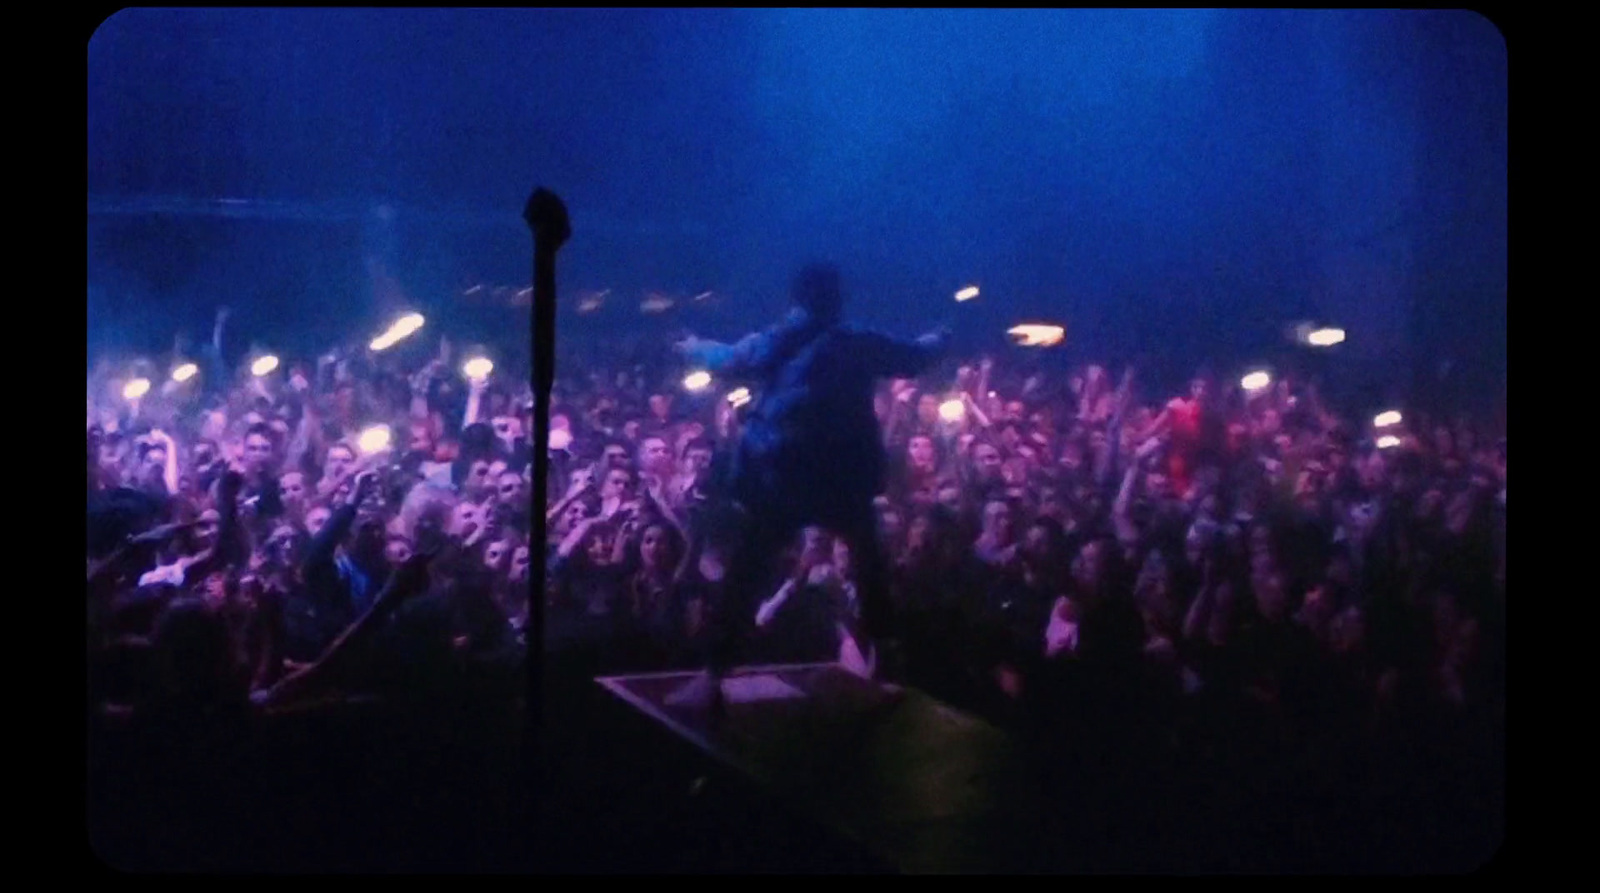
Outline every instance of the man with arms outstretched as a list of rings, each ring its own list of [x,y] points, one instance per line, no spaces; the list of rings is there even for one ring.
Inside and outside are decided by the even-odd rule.
[[[728,483],[732,497],[745,509],[738,546],[724,581],[723,605],[716,612],[707,672],[671,698],[671,703],[721,711],[721,681],[733,666],[765,587],[770,562],[802,528],[815,524],[846,540],[857,567],[861,649],[869,675],[876,671],[877,647],[892,633],[887,564],[878,536],[873,499],[883,491],[887,465],[872,398],[878,379],[916,377],[942,355],[948,335],[942,331],[908,342],[842,323],[842,295],[837,270],[816,265],[802,272],[794,286],[794,306],[782,323],[729,345],[689,337],[677,347],[690,361],[723,378],[748,382],[758,395],[733,456]]]

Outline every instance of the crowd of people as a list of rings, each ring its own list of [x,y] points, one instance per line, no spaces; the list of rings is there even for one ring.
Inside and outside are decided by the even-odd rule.
[[[1226,778],[1229,785],[1297,793],[1370,791],[1423,766],[1465,815],[1492,816],[1504,715],[1505,439],[1465,419],[1429,419],[1412,410],[1378,428],[1325,406],[1314,383],[1284,377],[1257,388],[1199,373],[1179,396],[1157,400],[1131,367],[1118,378],[1101,364],[1055,373],[1020,348],[1000,356],[956,358],[920,379],[884,382],[875,404],[892,470],[877,507],[880,533],[892,559],[892,595],[906,683],[1050,743],[1052,759],[1099,767],[1114,759],[1142,778]],[[581,642],[611,671],[690,670],[702,666],[712,613],[742,602],[717,594],[742,514],[719,489],[718,468],[754,395],[736,381],[708,381],[663,351],[564,362],[552,415],[555,480],[550,492],[547,603],[555,652]],[[851,556],[843,539],[813,527],[792,543],[784,569],[761,591],[749,664],[861,660]],[[1440,831],[1439,846],[1492,846]]]
[[[1263,788],[1338,789],[1374,766],[1374,754],[1403,750],[1437,770],[1475,774],[1487,798],[1504,717],[1505,439],[1463,420],[1429,420],[1414,412],[1383,432],[1334,413],[1310,383],[1281,379],[1251,392],[1203,373],[1178,397],[1157,401],[1130,367],[1117,379],[1100,364],[1054,373],[1023,351],[953,360],[920,379],[887,381],[874,401],[892,468],[877,518],[892,566],[892,597],[907,683],[1099,765],[1109,753]],[[226,724],[336,698],[459,699],[468,689],[514,706],[522,693],[529,612],[533,405],[525,376],[464,376],[447,340],[432,351],[337,350],[308,361],[223,363],[224,312],[212,345],[183,382],[147,369],[148,389],[128,391],[129,370],[108,365],[91,374],[87,446],[89,705],[95,725],[193,729],[196,718]],[[740,382],[696,379],[663,341],[659,350],[561,355],[552,406],[544,649],[551,658],[581,650],[604,672],[700,668],[713,613],[740,602],[718,593],[742,514],[719,488],[720,468],[752,401]],[[827,529],[807,529],[758,600],[749,664],[859,660],[850,549]]]
[[[250,359],[234,371],[221,363],[226,312],[222,312],[212,347],[188,375],[130,391],[125,369],[91,376],[88,448],[90,627],[93,653],[116,663],[118,671],[97,676],[94,697],[113,712],[196,698],[270,705],[353,684],[346,676],[353,664],[364,688],[391,685],[415,662],[383,657],[440,646],[467,662],[516,665],[527,604],[532,399],[525,378],[461,374],[445,338],[437,355],[417,360],[417,352],[334,350],[310,362]],[[357,621],[403,603],[414,628]]]

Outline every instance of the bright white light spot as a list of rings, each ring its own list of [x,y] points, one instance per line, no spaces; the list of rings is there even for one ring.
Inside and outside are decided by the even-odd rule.
[[[180,383],[185,382],[194,377],[199,371],[198,365],[191,363],[185,363],[174,368],[171,374],[172,380]]]
[[[977,286],[969,286],[959,290],[955,293],[954,297],[957,302],[965,302],[977,298],[981,292]]]
[[[1376,442],[1377,447],[1381,449],[1388,449],[1398,447],[1401,443],[1400,438],[1392,435],[1385,435],[1378,438]]]
[[[1264,371],[1256,371],[1243,376],[1240,382],[1242,388],[1247,391],[1258,391],[1267,388],[1271,383],[1271,378],[1270,374]]]
[[[1398,411],[1391,410],[1380,413],[1376,416],[1373,423],[1375,427],[1381,428],[1390,427],[1401,424],[1403,419],[1402,414]]]
[[[1307,337],[1307,343],[1312,346],[1321,347],[1332,346],[1343,342],[1346,336],[1344,330],[1336,328],[1324,328],[1311,332]]]
[[[419,313],[412,313],[401,317],[384,332],[370,343],[370,349],[376,352],[386,350],[423,328],[425,324],[425,317]]]
[[[391,431],[387,425],[375,425],[365,429],[359,434],[358,445],[362,452],[369,455],[382,452],[390,448],[391,440]]]
[[[684,388],[692,392],[696,392],[701,391],[709,387],[712,381],[712,377],[708,372],[702,371],[695,371],[686,375],[683,381]]]
[[[1064,340],[1065,332],[1064,328],[1058,325],[1040,324],[1021,324],[1011,328],[1008,332],[1016,341],[1019,346],[1030,347],[1048,347],[1058,345]]]
[[[939,415],[945,422],[958,422],[964,419],[966,414],[966,408],[964,402],[958,399],[951,399],[939,404]]]
[[[139,399],[149,392],[151,385],[150,380],[143,378],[136,378],[127,382],[124,387],[122,392],[125,399],[130,401]]]
[[[264,355],[253,362],[251,369],[253,375],[257,377],[263,377],[270,374],[278,368],[279,364],[279,358],[273,355]]]
[[[727,396],[727,401],[736,408],[742,407],[750,402],[752,398],[748,388],[740,387],[731,392]]]
[[[471,380],[480,381],[487,379],[494,369],[493,362],[483,356],[467,360],[462,367],[464,375]]]

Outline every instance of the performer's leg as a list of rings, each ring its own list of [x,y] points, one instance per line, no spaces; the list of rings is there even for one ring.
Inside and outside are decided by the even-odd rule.
[[[754,616],[761,599],[770,594],[762,590],[769,581],[772,563],[798,528],[769,514],[753,513],[746,518],[721,588],[721,594],[713,614],[708,659],[708,671],[717,678],[725,677],[737,663],[754,624]]]
[[[889,567],[877,526],[877,515],[871,501],[855,507],[836,523],[834,532],[845,540],[849,548],[854,573],[860,618],[859,627],[851,632],[874,643],[894,636],[894,612],[890,594]]]

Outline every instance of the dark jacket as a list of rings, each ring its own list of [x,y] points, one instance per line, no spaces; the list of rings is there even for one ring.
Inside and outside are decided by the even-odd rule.
[[[702,342],[690,355],[714,374],[750,383],[758,398],[746,421],[741,441],[732,458],[730,474],[733,495],[741,501],[784,506],[809,520],[825,521],[840,507],[868,501],[885,489],[887,464],[873,402],[875,384],[881,378],[917,376],[937,359],[943,346],[929,340],[908,341],[843,325],[823,322],[796,308],[781,324],[731,345]]]

